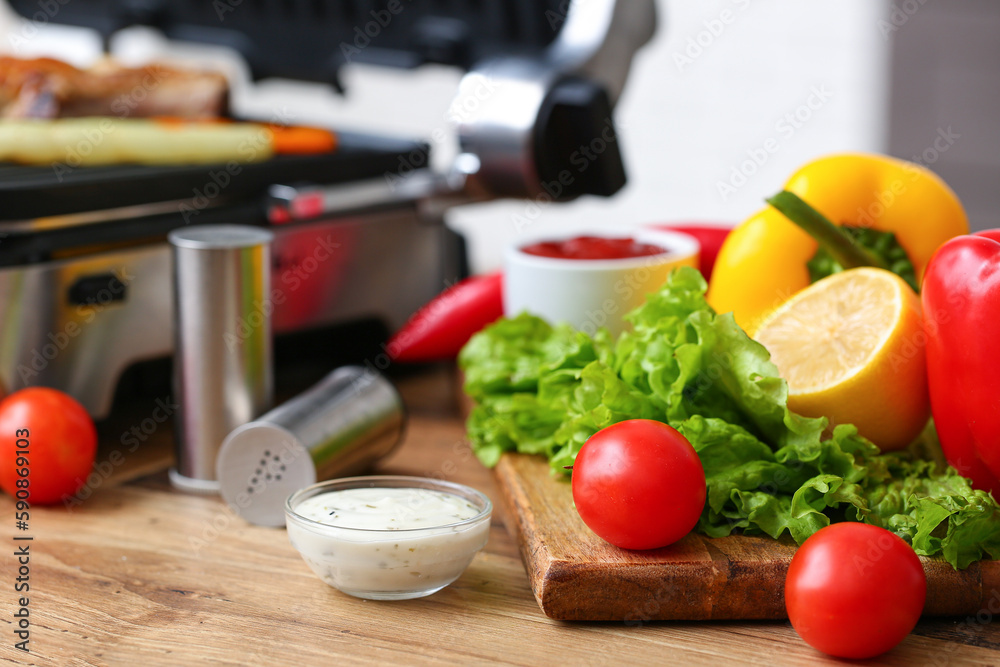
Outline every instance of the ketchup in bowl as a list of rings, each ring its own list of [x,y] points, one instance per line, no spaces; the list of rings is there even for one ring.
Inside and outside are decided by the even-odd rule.
[[[568,240],[540,242],[525,246],[519,249],[524,253],[537,256],[562,259],[587,260],[603,260],[632,258],[656,255],[668,252],[665,248],[657,245],[639,242],[630,237],[616,238],[589,236],[580,236]]]

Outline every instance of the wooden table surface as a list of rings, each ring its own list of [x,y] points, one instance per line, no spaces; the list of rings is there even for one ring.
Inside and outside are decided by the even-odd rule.
[[[136,452],[121,444],[121,435],[153,413],[154,402],[102,425],[102,459],[116,462],[78,507],[32,508],[30,526],[30,655],[14,650],[12,615],[15,608],[14,508],[10,497],[0,499],[0,515],[7,518],[0,618],[0,658],[4,663],[46,665],[163,665],[502,664],[537,665],[586,664],[836,664],[802,643],[787,622],[743,622],[565,623],[547,619],[536,605],[515,544],[505,530],[502,508],[495,514],[489,544],[456,583],[426,599],[392,602],[363,601],[342,594],[316,578],[289,543],[284,530],[252,526],[230,513],[219,499],[174,492],[165,478],[171,439],[169,424],[162,424]],[[492,476],[469,452],[458,410],[453,369],[444,367],[411,376],[398,382],[412,413],[403,445],[379,466],[379,472],[440,477],[474,486],[498,501]],[[1000,664],[1000,629],[986,608],[977,618],[925,620],[900,646],[871,664],[912,665]]]

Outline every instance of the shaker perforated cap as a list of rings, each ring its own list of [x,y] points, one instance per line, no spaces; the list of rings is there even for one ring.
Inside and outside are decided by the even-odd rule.
[[[243,518],[252,523],[264,526],[281,526],[285,525],[284,504],[289,495],[317,481],[316,468],[307,448],[287,429],[270,422],[254,421],[238,427],[227,436],[219,452],[217,460],[217,477],[221,486],[221,494],[226,503]]]

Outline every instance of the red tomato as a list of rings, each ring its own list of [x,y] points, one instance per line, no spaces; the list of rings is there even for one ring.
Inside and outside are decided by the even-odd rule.
[[[28,477],[28,503],[35,505],[53,504],[76,493],[83,485],[93,466],[97,448],[97,434],[94,424],[87,412],[75,399],[57,390],[40,387],[32,387],[17,391],[0,402],[0,486],[8,493],[16,497],[18,480],[24,480],[17,472],[27,467]],[[28,447],[17,447],[18,440],[23,446],[26,439]]]
[[[892,649],[910,633],[920,617],[926,596],[926,579],[922,565],[911,547],[900,537],[882,528],[862,523],[844,522],[825,527],[807,539],[794,556],[787,574],[785,588],[786,609],[791,623],[801,638],[816,649],[833,656],[856,659],[873,657]]]
[[[704,508],[706,493],[705,475],[700,459],[688,440],[668,425],[654,420],[634,419],[609,426],[595,434],[586,442],[577,456],[572,472],[572,489],[576,507],[583,521],[599,536],[618,547],[629,549],[652,549],[672,544],[690,532],[696,524]]]

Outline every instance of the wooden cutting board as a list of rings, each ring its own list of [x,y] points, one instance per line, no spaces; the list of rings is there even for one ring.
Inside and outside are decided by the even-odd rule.
[[[570,484],[551,478],[548,463],[542,457],[506,453],[494,471],[507,513],[509,529],[514,533],[539,606],[548,617],[561,620],[623,621],[637,624],[648,620],[785,619],[783,587],[786,572],[795,549],[794,541],[741,536],[713,539],[692,533],[677,544],[662,549],[646,551],[624,551],[605,542],[587,529],[573,506]],[[928,582],[925,615],[972,615],[1000,604],[1000,562],[984,561],[959,572],[937,558],[922,558]]]

